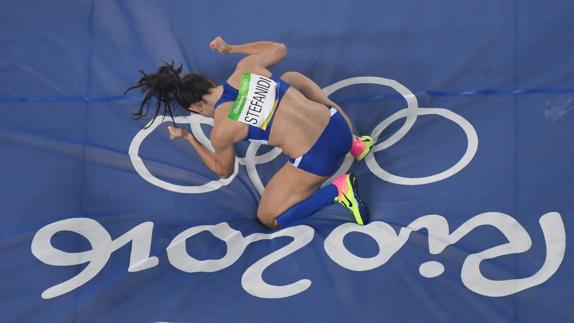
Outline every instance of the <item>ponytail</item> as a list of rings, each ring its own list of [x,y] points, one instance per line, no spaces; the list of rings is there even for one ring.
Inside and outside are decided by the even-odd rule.
[[[173,61],[171,64],[165,63],[158,69],[156,73],[150,74],[140,71],[142,75],[137,84],[127,89],[124,94],[134,89],[139,89],[145,96],[141,103],[138,111],[132,113],[133,117],[137,120],[147,116],[153,99],[155,98],[155,109],[153,119],[150,126],[160,113],[164,115],[169,114],[175,126],[174,113],[176,104],[187,110],[189,106],[202,100],[203,95],[207,94],[211,88],[215,87],[215,83],[200,75],[196,74],[189,74],[181,79],[182,66],[175,68]]]

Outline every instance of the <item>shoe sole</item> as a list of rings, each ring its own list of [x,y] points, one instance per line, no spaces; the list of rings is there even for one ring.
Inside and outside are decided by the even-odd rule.
[[[352,174],[349,175],[349,180],[353,191],[354,199],[356,200],[357,206],[362,223],[363,221],[362,225],[364,225],[368,222],[369,212],[368,208],[364,202],[360,197],[360,194],[358,186],[358,182],[356,176]],[[359,224],[362,224],[357,221],[355,221]]]
[[[358,204],[359,213],[361,217],[361,219],[363,223],[363,225],[367,223],[369,218],[369,209],[360,196],[359,188],[358,186],[358,182],[356,176],[352,174],[350,174],[350,180],[353,191],[355,196],[354,197]],[[361,207],[363,211],[365,212],[361,212]]]

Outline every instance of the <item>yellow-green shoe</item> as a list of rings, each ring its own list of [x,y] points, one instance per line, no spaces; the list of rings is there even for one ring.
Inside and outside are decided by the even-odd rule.
[[[340,176],[333,181],[333,183],[338,189],[338,195],[335,199],[335,202],[337,202],[344,206],[352,212],[356,223],[363,225],[367,223],[368,217],[368,210],[358,193],[358,187],[356,177],[351,174],[346,174]]]

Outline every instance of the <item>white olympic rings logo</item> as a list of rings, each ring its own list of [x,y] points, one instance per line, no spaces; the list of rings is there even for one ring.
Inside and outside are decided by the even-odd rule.
[[[398,131],[388,138],[372,147],[371,151],[365,158],[365,162],[372,173],[384,181],[402,185],[421,185],[436,182],[447,178],[457,173],[469,164],[476,153],[478,146],[478,136],[473,126],[461,116],[449,110],[440,108],[427,108],[419,107],[416,97],[410,90],[397,81],[380,77],[365,76],[367,77],[354,77],[337,82],[322,89],[327,96],[341,89],[352,85],[363,84],[376,84],[390,87],[399,93],[407,101],[407,108],[400,110],[384,120],[376,126],[370,135],[376,143],[380,134],[395,121],[401,118],[406,118],[405,122]],[[467,148],[464,154],[456,164],[444,171],[430,176],[414,178],[398,176],[390,173],[382,168],[375,159],[374,153],[388,148],[403,138],[412,127],[419,115],[439,115],[457,124],[465,133],[467,140]],[[239,164],[244,165],[250,179],[261,195],[265,188],[256,169],[257,165],[267,163],[273,160],[282,153],[281,149],[275,147],[270,151],[262,155],[256,155],[262,143],[250,143],[244,158],[236,157],[234,172],[229,178],[211,181],[201,185],[191,186],[177,185],[162,180],[151,174],[139,156],[139,149],[143,140],[161,124],[172,119],[157,119],[146,129],[140,130],[133,139],[129,148],[129,153],[132,164],[139,175],[148,182],[167,190],[175,192],[193,194],[210,192],[229,184],[238,174]],[[211,143],[201,128],[201,124],[213,125],[213,120],[196,114],[188,116],[175,118],[175,123],[189,123],[194,136],[206,147],[213,151]],[[325,184],[329,183],[335,177],[349,170],[354,160],[349,153],[339,169]]]

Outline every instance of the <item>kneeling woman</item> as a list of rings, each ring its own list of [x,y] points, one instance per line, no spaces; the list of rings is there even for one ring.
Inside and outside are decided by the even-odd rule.
[[[365,224],[367,220],[367,210],[357,193],[355,176],[349,174],[340,176],[329,185],[319,188],[336,171],[349,151],[359,160],[366,155],[373,143],[370,137],[355,138],[349,119],[342,110],[330,100],[313,81],[297,72],[286,72],[281,78],[273,77],[268,68],[277,63],[286,55],[286,46],[280,43],[263,41],[240,45],[230,45],[218,36],[210,44],[210,48],[222,54],[238,53],[248,55],[237,64],[235,70],[223,85],[218,86],[201,75],[191,74],[180,77],[181,69],[167,64],[159,68],[156,73],[142,76],[137,85],[127,90],[138,88],[147,93],[135,117],[145,115],[144,111],[154,96],[158,101],[155,117],[163,104],[164,113],[172,114],[177,105],[189,111],[214,119],[211,140],[215,152],[208,150],[185,129],[169,127],[170,139],[185,139],[194,147],[206,166],[222,178],[230,177],[234,170],[235,151],[234,143],[245,140],[260,141],[279,148],[292,159],[274,175],[265,188],[258,207],[257,217],[261,223],[270,228],[283,227],[312,214],[326,205],[337,202],[349,209],[353,220],[360,224]]]

